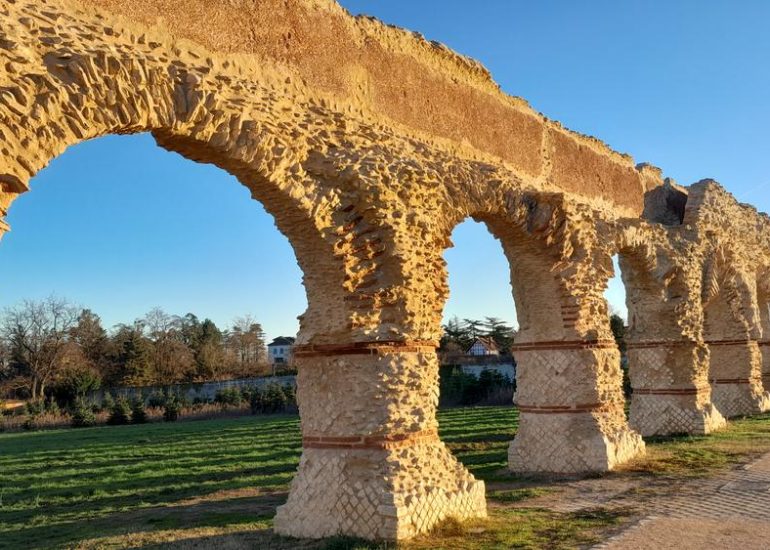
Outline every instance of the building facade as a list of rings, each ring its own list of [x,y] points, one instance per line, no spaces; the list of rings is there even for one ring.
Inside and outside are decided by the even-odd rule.
[[[271,365],[286,365],[292,363],[292,352],[295,341],[295,338],[291,337],[285,337],[281,336],[276,338],[267,346],[268,350],[268,360]]]

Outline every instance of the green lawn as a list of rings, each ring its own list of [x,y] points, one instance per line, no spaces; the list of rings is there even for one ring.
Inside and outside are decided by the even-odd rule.
[[[82,429],[0,435],[0,548],[43,548],[206,547],[236,540],[240,545],[263,548],[343,548],[356,546],[348,541],[289,541],[273,535],[270,529],[275,507],[283,502],[300,454],[299,424],[297,417],[245,417],[216,420]],[[521,502],[554,491],[553,484],[524,482],[505,472],[507,447],[515,432],[518,412],[509,406],[442,411],[440,417],[441,435],[459,459],[478,477],[490,483],[491,519],[475,527],[470,539],[463,526],[445,526],[432,537],[415,541],[408,546],[419,548],[571,547],[596,540],[597,529],[614,525],[623,518],[600,510],[593,514],[556,514],[540,508],[521,508]],[[732,429],[716,437],[670,440],[651,445],[650,459],[633,464],[624,475],[688,475],[693,464],[705,459],[709,468],[719,468],[770,446],[770,419],[765,416],[734,423]]]
[[[216,420],[9,434],[0,436],[0,547],[16,548],[67,545],[84,539],[118,534],[137,529],[137,523],[144,523],[143,530],[175,527],[189,515],[188,501],[208,495],[222,494],[249,501],[253,506],[225,514],[204,513],[197,525],[248,523],[260,518],[254,511],[263,508],[264,519],[271,519],[276,505],[280,503],[296,468],[300,453],[299,423],[297,417],[272,417],[256,416]],[[442,433],[446,441],[457,443],[458,453],[472,470],[482,475],[505,466],[507,444],[515,430],[517,414],[512,408],[453,410],[441,415]]]

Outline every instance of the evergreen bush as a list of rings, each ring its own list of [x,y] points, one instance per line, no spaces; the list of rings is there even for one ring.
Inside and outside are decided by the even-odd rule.
[[[115,400],[110,392],[105,392],[103,397],[101,406],[101,410],[106,411],[112,411],[115,405]]]
[[[123,397],[119,397],[115,402],[111,410],[107,423],[111,425],[123,425],[130,424],[132,412],[131,407],[127,399]]]
[[[174,394],[169,394],[166,399],[164,406],[164,411],[163,415],[165,421],[170,422],[177,421],[179,417],[182,407],[182,403],[178,396]]]
[[[142,424],[147,422],[147,414],[145,408],[144,400],[140,398],[133,399],[131,406],[131,419],[132,423],[137,424]]]
[[[76,428],[93,426],[96,421],[94,413],[91,406],[89,406],[82,398],[78,398],[74,404],[71,413],[71,425]]]
[[[226,388],[218,390],[214,398],[214,402],[223,406],[237,406],[241,404],[243,400],[243,396],[240,388]]]
[[[165,407],[167,397],[162,393],[156,391],[149,395],[147,402],[147,407],[152,408],[161,408]]]

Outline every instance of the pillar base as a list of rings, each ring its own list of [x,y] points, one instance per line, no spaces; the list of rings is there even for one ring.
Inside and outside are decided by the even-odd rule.
[[[770,393],[763,391],[761,381],[750,381],[724,382],[720,381],[712,382],[712,402],[725,418],[729,418],[759,414],[770,410]]]
[[[401,540],[429,531],[441,520],[451,517],[461,520],[486,517],[485,485],[483,481],[478,481],[453,457],[443,443],[435,441],[394,448],[370,449],[304,448],[298,472],[292,483],[287,503],[279,507],[274,522],[275,533],[300,538],[321,538],[339,535],[365,538],[371,540]]]
[[[632,428],[645,437],[674,435],[678,434],[705,435],[726,426],[726,421],[718,409],[711,403],[697,403],[697,395],[681,395],[633,393],[630,406],[630,415],[629,422]]]
[[[618,465],[644,453],[645,446],[641,436],[615,420],[617,415],[595,412],[562,412],[549,414],[520,412],[519,429],[509,448],[509,469],[517,473],[542,474],[546,473],[561,474],[581,474],[606,472]]]

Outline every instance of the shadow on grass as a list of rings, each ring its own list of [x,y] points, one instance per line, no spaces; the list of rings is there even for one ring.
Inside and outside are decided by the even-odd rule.
[[[139,537],[143,534],[157,531],[181,529],[192,524],[197,529],[216,528],[229,526],[250,525],[257,521],[271,520],[277,507],[285,502],[287,495],[284,491],[270,494],[199,502],[193,504],[136,509],[132,511],[118,510],[108,515],[94,519],[36,525],[34,519],[22,529],[3,532],[2,547],[38,549],[58,547],[75,548],[84,541],[122,537]],[[94,547],[103,547],[97,543]]]

